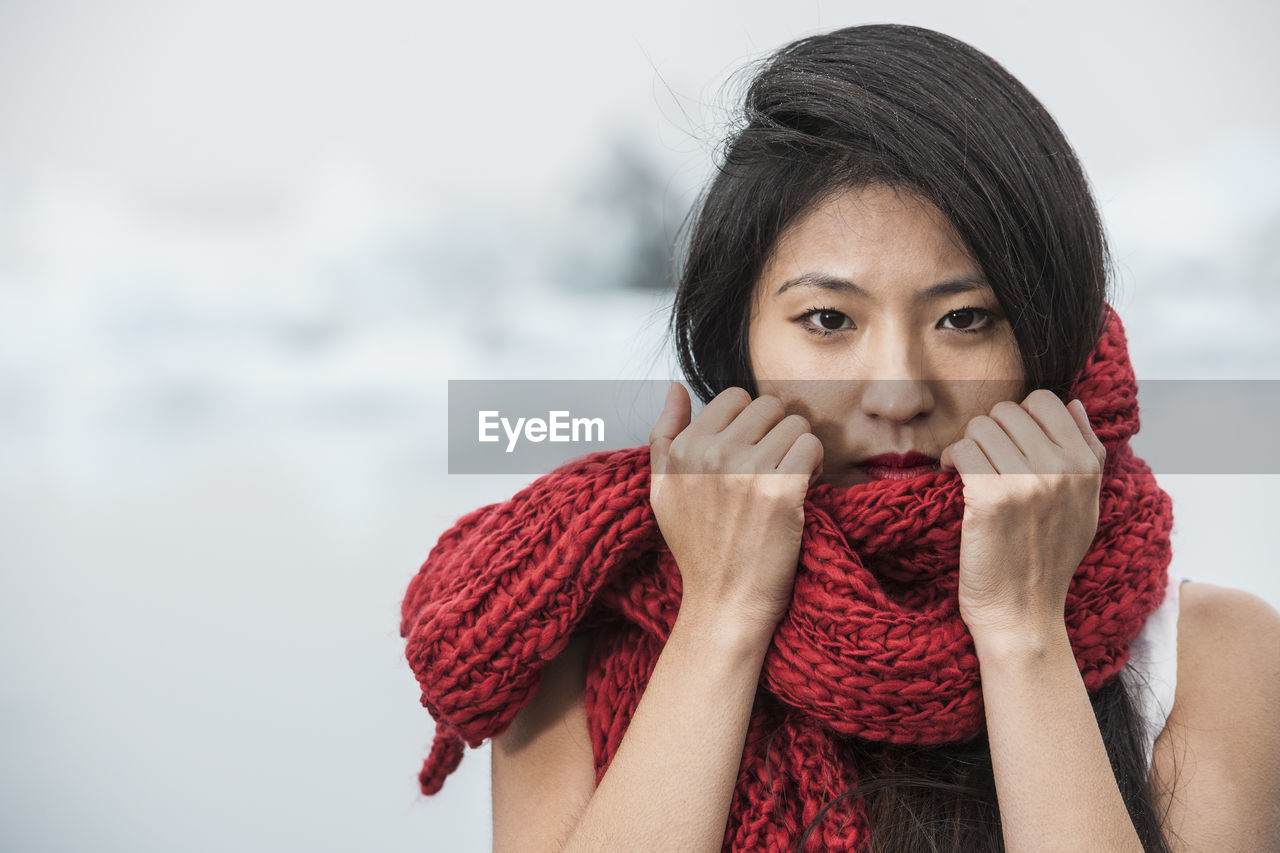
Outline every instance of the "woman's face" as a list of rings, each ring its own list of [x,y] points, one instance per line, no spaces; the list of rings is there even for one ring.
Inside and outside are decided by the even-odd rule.
[[[804,415],[824,447],[822,483],[853,485],[891,476],[904,477],[937,470],[937,460],[943,448],[963,437],[967,422],[1003,400],[1019,401],[1025,375],[1012,329],[991,289],[948,222],[937,209],[907,192],[876,185],[840,193],[783,232],[756,286],[749,328],[749,357],[759,393],[779,396],[789,412]],[[860,465],[867,457],[911,451],[930,457],[925,467],[885,467]]]

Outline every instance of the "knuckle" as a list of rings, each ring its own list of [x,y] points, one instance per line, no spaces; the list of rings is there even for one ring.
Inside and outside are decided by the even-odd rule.
[[[1062,404],[1057,395],[1047,389],[1042,388],[1033,390],[1027,397],[1026,400],[1028,404],[1038,406],[1046,406],[1055,403]]]
[[[965,436],[972,440],[973,436],[987,431],[997,425],[992,417],[985,415],[979,415],[970,420],[966,427]]]
[[[1059,478],[1074,472],[1074,467],[1070,461],[1057,454],[1052,454],[1039,461],[1039,473],[1051,478]]]
[[[1011,509],[1025,501],[1024,487],[1016,484],[1005,484],[1003,488],[995,489],[988,499],[989,510],[998,515],[1002,511]]]
[[[1078,454],[1063,457],[1063,463],[1068,473],[1079,474],[1097,474],[1102,468],[1097,454],[1093,452],[1092,448],[1086,448]]]
[[[786,475],[775,473],[766,473],[758,476],[755,492],[763,499],[773,504],[785,503],[790,496],[792,488]]]
[[[764,417],[773,422],[780,420],[786,415],[784,404],[778,397],[770,394],[765,394],[757,398],[752,404],[759,412]]]
[[[811,433],[812,428],[809,420],[801,414],[792,414],[783,419],[784,423],[789,421],[792,425],[799,426],[805,434]]]
[[[1062,486],[1067,480],[1064,476],[1056,474],[1042,474],[1038,476],[1022,477],[1025,482],[1021,484],[1021,499],[1025,501],[1031,501],[1048,499],[1060,494]]]
[[[722,442],[710,442],[703,447],[700,455],[703,462],[710,468],[714,470],[722,470],[727,464],[729,457],[727,449]]]
[[[1062,494],[1072,481],[1069,475],[1060,473],[1051,473],[1034,478],[1035,482],[1031,490],[1031,495],[1036,498],[1050,498]]]

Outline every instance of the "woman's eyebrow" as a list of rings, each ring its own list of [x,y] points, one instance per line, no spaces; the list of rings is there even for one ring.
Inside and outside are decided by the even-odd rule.
[[[821,273],[806,273],[786,281],[776,292],[774,297],[779,296],[791,287],[805,287],[849,294],[874,302],[875,298],[869,291],[849,280]],[[980,275],[964,275],[943,281],[916,292],[912,298],[913,303],[926,303],[942,297],[980,290],[990,290],[990,284]]]

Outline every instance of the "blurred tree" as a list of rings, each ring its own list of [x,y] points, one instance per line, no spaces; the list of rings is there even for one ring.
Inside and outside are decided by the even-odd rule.
[[[638,134],[614,130],[610,135],[603,162],[590,170],[574,198],[573,225],[568,228],[569,242],[556,261],[555,278],[576,289],[621,288],[662,291],[674,287],[673,245],[676,232],[687,210],[672,187],[673,167],[662,159],[655,147],[646,147]]]

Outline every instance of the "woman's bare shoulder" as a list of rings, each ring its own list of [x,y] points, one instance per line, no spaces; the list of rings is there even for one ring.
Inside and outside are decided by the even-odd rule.
[[[590,636],[585,634],[573,637],[566,648],[547,665],[534,698],[517,715],[509,727],[493,738],[491,760],[494,852],[559,850],[576,824],[595,789],[594,759],[586,721],[585,688],[586,657],[590,649]]]
[[[1280,612],[1261,598],[1247,591],[1190,581],[1180,586],[1175,699],[1165,729],[1155,743],[1152,774],[1170,809],[1167,822],[1176,838],[1175,850],[1216,849],[1280,849],[1280,819],[1274,804],[1280,800],[1280,727],[1275,725],[1275,709],[1280,707]]]
[[[1264,599],[1247,591],[1198,582],[1181,584],[1178,623],[1178,671],[1174,708],[1181,704],[1193,707],[1201,713],[1208,711],[1270,718],[1280,699],[1280,613]],[[1279,735],[1280,727],[1270,727]]]
[[[1252,692],[1280,688],[1280,612],[1261,597],[1247,591],[1200,582],[1187,582],[1181,585],[1178,624],[1178,688],[1184,683],[1200,692],[1207,692],[1224,679],[1253,684]]]
[[[1269,621],[1274,625],[1280,624],[1280,612],[1260,596],[1244,590],[1202,582],[1186,581],[1180,585],[1180,610],[1184,615],[1244,615]]]

